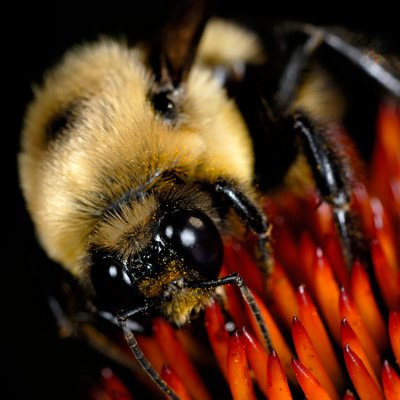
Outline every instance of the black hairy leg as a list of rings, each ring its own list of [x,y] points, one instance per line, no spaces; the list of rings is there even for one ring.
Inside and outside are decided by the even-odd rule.
[[[218,208],[223,212],[229,209],[233,210],[247,228],[256,235],[257,239],[260,265],[263,272],[267,277],[271,273],[273,266],[273,257],[270,245],[270,226],[265,215],[259,207],[234,184],[220,177],[214,184],[202,183],[203,188],[209,192]]]
[[[355,214],[351,209],[351,179],[352,171],[348,171],[351,167],[350,159],[344,159],[351,156],[340,153],[340,142],[335,142],[326,132],[319,132],[305,116],[301,114],[296,114],[293,119],[294,127],[296,133],[301,139],[302,146],[318,190],[323,200],[327,202],[332,208],[334,221],[339,235],[344,259],[346,266],[350,269],[357,258],[364,261],[367,259],[365,252],[366,247],[363,242],[362,235],[359,229],[359,223]]]

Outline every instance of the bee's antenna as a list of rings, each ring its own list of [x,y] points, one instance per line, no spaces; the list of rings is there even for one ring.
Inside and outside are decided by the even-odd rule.
[[[229,275],[218,279],[200,282],[195,282],[189,287],[213,287],[225,285],[230,284],[234,284],[238,286],[240,290],[242,295],[249,307],[261,331],[266,347],[269,352],[272,352],[274,348],[266,325],[263,317],[253,295],[250,290],[244,282],[241,276],[237,273],[233,273]]]
[[[147,373],[150,377],[167,396],[172,400],[179,400],[179,398],[169,385],[163,380],[159,374],[153,367],[140,348],[135,338],[133,333],[127,324],[127,319],[131,316],[140,312],[146,312],[149,306],[144,306],[127,312],[121,313],[117,315],[118,323],[122,330],[126,341],[128,345],[138,362],[141,366]]]

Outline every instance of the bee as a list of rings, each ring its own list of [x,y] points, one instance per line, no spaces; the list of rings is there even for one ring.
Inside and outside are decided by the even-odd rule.
[[[205,50],[198,56],[205,61],[195,61],[194,50],[206,20],[186,11],[182,19],[173,19],[174,29],[167,28],[163,41],[153,45],[150,50],[139,46],[132,48],[108,39],[78,48],[67,54],[59,66],[48,74],[27,113],[19,160],[22,189],[41,244],[50,258],[63,266],[84,288],[98,314],[117,316],[136,357],[164,391],[173,397],[173,393],[143,357],[125,321],[140,314],[161,314],[178,327],[185,324],[211,301],[216,287],[231,283],[239,285],[252,306],[256,307],[246,286],[238,275],[218,278],[223,258],[223,236],[243,225],[257,236],[260,263],[266,270],[270,268],[269,241],[269,225],[258,203],[252,184],[253,155],[251,141],[244,121],[233,100],[228,98],[206,59],[213,55],[210,47],[217,32],[226,29],[216,22],[205,31]],[[258,58],[257,49],[240,55],[243,62],[248,57]],[[245,34],[243,50],[247,52],[253,37]],[[187,27],[194,27],[187,38],[179,38]]]
[[[342,107],[330,108],[329,103],[341,104],[335,90],[319,90],[317,100],[308,93],[327,84],[327,75],[316,67],[310,79],[307,70],[315,54],[323,48],[338,53],[394,97],[400,98],[400,81],[392,71],[336,34],[310,25],[289,24],[282,27],[281,36],[287,38],[303,36],[296,48],[275,49],[287,63],[273,83],[269,82],[270,67],[263,43],[255,33],[231,23],[209,18],[203,2],[188,2],[167,23],[158,40],[147,46],[134,46],[108,39],[74,48],[47,75],[42,87],[38,89],[26,115],[19,161],[21,187],[40,242],[48,256],[74,277],[85,290],[90,311],[120,326],[132,351],[143,368],[170,398],[178,398],[146,359],[137,344],[128,321],[144,315],[162,315],[178,328],[187,324],[220,293],[225,284],[238,285],[258,322],[267,346],[271,346],[267,329],[250,291],[238,274],[220,277],[224,237],[250,232],[255,238],[255,254],[261,269],[267,278],[274,263],[270,244],[271,226],[261,206],[261,192],[286,178],[290,182],[314,179],[323,199],[332,205],[345,257],[350,266],[354,255],[362,254],[358,232],[353,232],[354,218],[349,206],[352,165],[334,138],[325,134],[327,121],[341,119]],[[268,176],[276,159],[262,160],[256,155],[260,149],[270,148],[273,144],[280,151],[288,152],[280,166]],[[300,169],[308,179],[295,176]]]

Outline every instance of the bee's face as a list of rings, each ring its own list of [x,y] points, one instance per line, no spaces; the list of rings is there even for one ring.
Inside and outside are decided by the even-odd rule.
[[[93,236],[101,232],[101,247],[109,247],[112,242],[117,253],[132,251],[124,237],[128,234],[135,238],[133,253],[138,253],[148,245],[153,233],[146,225],[153,226],[159,208],[165,196],[170,204],[176,201],[171,197],[192,199],[176,206],[184,209],[193,207],[197,202],[188,189],[177,194],[182,187],[171,182],[159,186],[157,177],[171,170],[180,172],[191,182],[227,176],[239,181],[250,182],[252,168],[251,145],[244,124],[233,103],[229,102],[209,72],[195,67],[187,84],[186,96],[178,124],[173,125],[156,110],[150,95],[154,78],[143,61],[144,54],[136,48],[132,50],[113,42],[104,42],[99,44],[85,47],[69,54],[61,65],[49,75],[43,88],[39,89],[27,116],[23,139],[23,148],[19,158],[22,187],[41,242],[50,257],[61,264],[77,278],[86,273],[87,266],[85,262]],[[114,215],[111,211],[117,200],[134,191],[140,198],[124,203]],[[196,207],[210,216],[211,205]],[[146,193],[156,185],[161,195]]]
[[[119,243],[127,243],[127,248],[119,253],[93,247],[91,251],[91,269],[90,274],[98,306],[114,312],[136,307],[148,301],[155,302],[161,312],[177,325],[181,325],[188,321],[192,311],[196,312],[209,302],[211,292],[193,286],[198,282],[217,278],[222,263],[223,253],[223,246],[220,234],[212,219],[199,210],[190,209],[174,209],[166,211],[150,224],[145,227],[149,234],[147,244],[135,253],[131,251],[135,248],[135,237],[128,236]]]
[[[239,109],[215,75],[206,49],[198,54],[198,60],[187,63],[184,58],[191,58],[192,50],[175,64],[167,63],[167,82],[161,59],[159,70],[152,59],[153,50],[139,46],[132,48],[112,40],[102,40],[96,43],[84,45],[68,53],[57,67],[48,73],[28,110],[22,136],[22,148],[19,158],[20,175],[23,192],[41,244],[51,259],[59,263],[86,288],[98,309],[116,313],[122,310],[135,310],[151,302],[153,309],[178,325],[188,322],[192,314],[207,305],[213,295],[212,282],[218,277],[223,257],[222,234],[239,231],[235,224],[248,217],[262,222],[255,228],[264,230],[265,221],[252,201],[254,196],[252,188],[254,159],[251,138]],[[217,192],[217,181],[228,183]],[[182,76],[182,82],[173,80],[174,76]],[[171,57],[180,56],[166,51]]]

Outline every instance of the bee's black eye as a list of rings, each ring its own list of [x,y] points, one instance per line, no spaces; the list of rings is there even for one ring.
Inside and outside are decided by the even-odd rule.
[[[152,99],[153,106],[155,110],[161,114],[165,119],[170,120],[174,120],[177,115],[177,109],[175,103],[171,98],[171,91],[162,91],[157,93],[153,94]]]
[[[188,267],[195,269],[199,272],[202,277],[209,279],[213,279],[217,277],[221,267],[223,258],[223,245],[221,237],[218,230],[213,222],[208,216],[201,212],[193,210],[177,210],[163,218],[161,223],[159,232],[162,237],[168,244],[179,256],[183,258]]]
[[[135,306],[137,302],[135,287],[132,284],[130,279],[122,265],[112,257],[106,254],[99,252],[93,253],[90,277],[95,290],[95,301],[97,306],[101,309],[106,311],[117,312]]]

